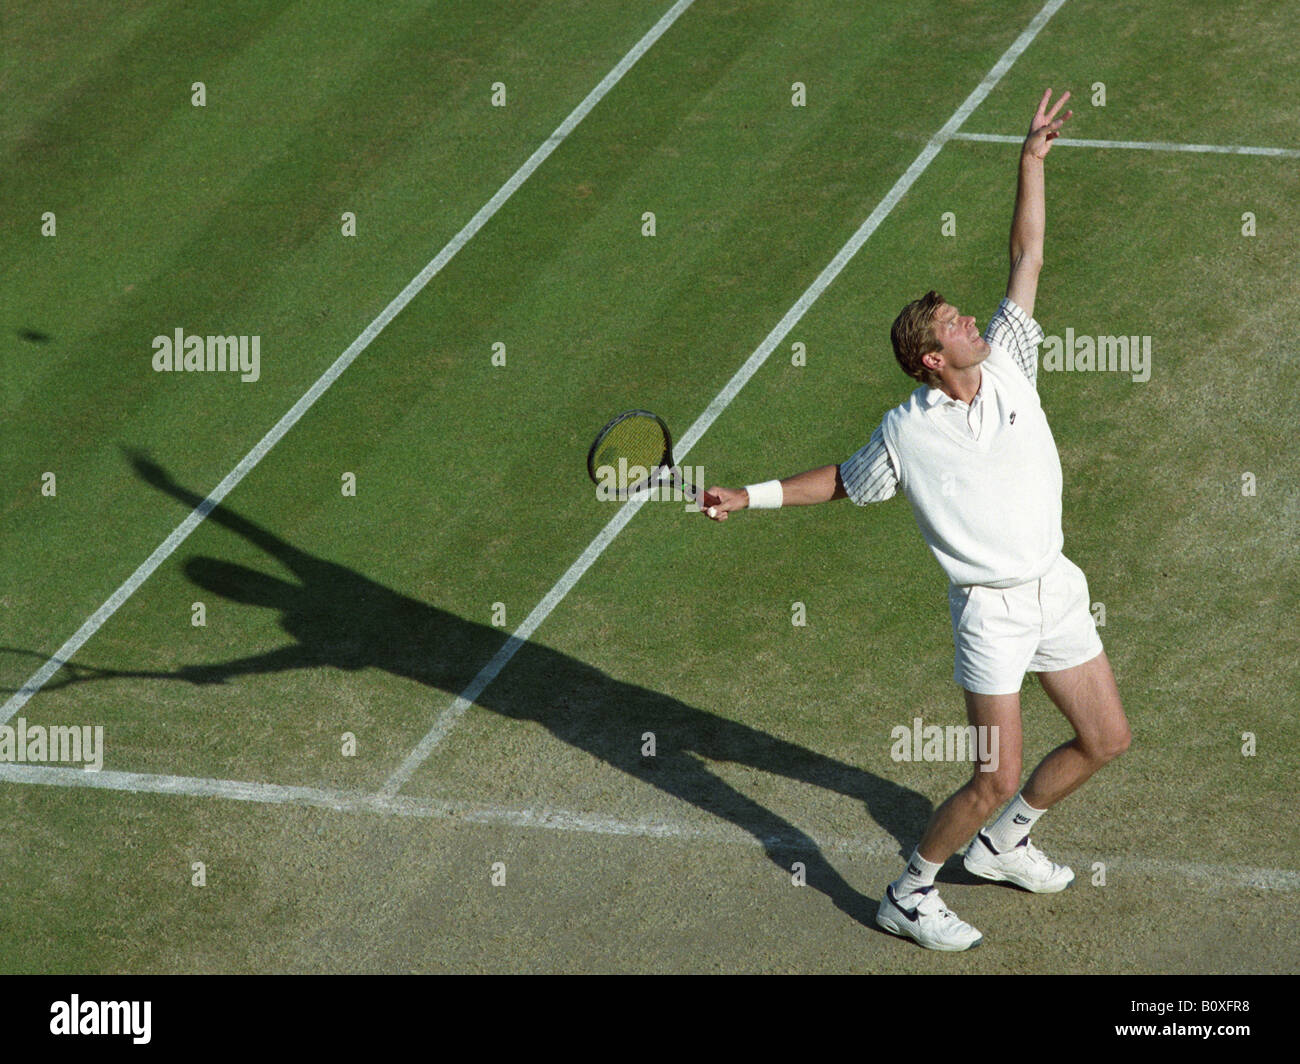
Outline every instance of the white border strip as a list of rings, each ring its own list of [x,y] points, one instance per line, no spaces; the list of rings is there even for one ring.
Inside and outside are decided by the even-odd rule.
[[[1065,0],[1049,0],[983,79],[930,141],[873,211],[694,422],[674,449],[674,460],[680,462],[749,381],[784,338],[857,253],[963,123],[983,101]],[[604,528],[465,691],[441,714],[432,728],[388,779],[379,793],[389,796],[395,795],[453,727],[455,723],[509,661],[522,643],[544,620],[638,510],[642,502],[631,502]]]
[[[1180,143],[1064,138],[1057,138],[1053,144],[1065,147],[1083,147],[1174,152],[1207,153],[1289,158],[1300,158],[1300,150],[1293,149],[1231,145],[1184,144]],[[972,133],[955,133],[952,139],[1003,144],[1022,144],[1024,136]]]
[[[22,784],[86,788],[144,794],[219,798],[260,804],[323,808],[328,810],[450,820],[515,828],[534,828],[611,837],[637,837],[751,846],[768,845],[806,851],[810,845],[826,851],[872,858],[897,858],[898,846],[893,838],[883,834],[875,838],[803,837],[757,839],[739,826],[715,820],[706,825],[658,820],[634,820],[546,807],[535,809],[397,797],[329,789],[228,780],[108,771],[90,772],[78,768],[37,766],[0,763],[0,780]],[[1131,873],[1142,878],[1159,878],[1212,884],[1218,887],[1291,892],[1300,890],[1300,871],[1235,865],[1215,865],[1122,855],[1107,859],[1109,874]],[[1064,853],[1059,856],[1085,865],[1097,855]]]
[[[317,400],[386,327],[501,208],[520,186],[530,177],[626,73],[695,1],[678,0],[579,104],[476,214],[382,311],[230,473],[219,484],[21,688],[0,709],[0,724],[6,723],[82,647],[306,413]]]

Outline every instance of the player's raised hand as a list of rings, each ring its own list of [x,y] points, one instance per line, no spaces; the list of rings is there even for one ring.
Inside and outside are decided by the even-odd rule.
[[[729,512],[733,512],[744,508],[748,503],[747,493],[743,490],[735,490],[714,486],[704,491],[700,498],[700,509],[709,518],[716,521],[726,521]]]
[[[1066,91],[1048,111],[1051,100],[1052,91],[1049,87],[1044,93],[1032,120],[1029,132],[1024,143],[1023,153],[1039,160],[1044,159],[1051,146],[1051,141],[1058,137],[1060,129],[1072,115],[1073,111],[1067,111],[1058,118],[1058,112],[1070,97],[1070,92]]]

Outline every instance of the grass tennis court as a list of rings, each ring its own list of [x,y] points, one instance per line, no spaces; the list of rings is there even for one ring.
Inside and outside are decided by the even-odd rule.
[[[603,82],[670,11],[671,1],[391,3],[370,14],[323,1],[231,4],[123,3],[107,14],[62,1],[5,17],[0,144],[6,173],[0,451],[0,682],[8,727],[103,726],[103,770],[0,763],[3,972],[272,971],[1295,972],[1300,840],[1293,813],[1300,733],[1295,385],[1300,161],[1300,24],[1275,2],[744,3],[684,4],[614,83]],[[967,765],[892,760],[895,725],[963,723],[943,581],[904,500],[739,515],[720,528],[672,503],[645,504],[616,534],[582,467],[593,434],[621,409],[656,410],[681,440],[806,293],[817,296],[680,459],[734,486],[848,458],[914,386],[896,366],[887,335],[900,306],[934,286],[984,326],[1004,291],[1017,147],[967,134],[1020,137],[1044,87],[1072,90],[1075,116],[1047,163],[1047,253],[1035,315],[1049,335],[1149,337],[1150,373],[1043,371],[1038,382],[1064,466],[1066,553],[1086,571],[1135,738],[1131,751],[1042,820],[1034,835],[1080,874],[1069,892],[1043,898],[976,882],[955,861],[939,876],[945,898],[988,936],[973,955],[934,956],[873,927],[879,894]],[[154,371],[154,338],[184,335],[259,338],[259,373]],[[1023,697],[1027,767],[1069,732],[1032,678]],[[251,452],[259,456],[213,510],[137,581],[132,575]],[[377,333],[370,325],[504,188],[508,195]],[[123,586],[131,591],[31,697],[17,693]],[[258,445],[360,337],[366,345],[267,450]],[[906,188],[898,183],[970,98],[975,106]],[[829,285],[818,277],[877,210],[880,221]],[[523,645],[495,672],[491,663],[531,616]],[[605,89],[560,141],[554,132],[602,84]],[[604,548],[574,582],[565,575],[593,542]]]

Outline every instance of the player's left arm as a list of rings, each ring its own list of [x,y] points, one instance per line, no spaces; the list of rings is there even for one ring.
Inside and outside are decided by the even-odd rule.
[[[1058,113],[1071,94],[1066,91],[1048,111],[1052,93],[1050,87],[1044,94],[1034,116],[1020,156],[1018,184],[1010,235],[1010,273],[1006,295],[1032,319],[1039,275],[1043,264],[1045,225],[1045,194],[1044,161],[1060,129],[1072,115],[1072,110],[1057,118]]]

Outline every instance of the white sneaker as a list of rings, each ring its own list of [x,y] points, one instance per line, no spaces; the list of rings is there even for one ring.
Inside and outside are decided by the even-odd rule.
[[[937,891],[932,887],[921,893],[920,901],[914,908],[906,909],[899,905],[891,884],[886,890],[877,912],[876,921],[879,926],[894,934],[912,938],[925,948],[944,951],[962,951],[977,945],[982,941],[982,936],[975,928],[956,917],[944,904]]]
[[[1026,838],[1014,848],[1001,854],[995,852],[984,833],[979,832],[968,848],[964,860],[964,867],[972,874],[989,880],[1010,882],[1029,891],[1039,893],[1054,893],[1064,890],[1074,879],[1074,873],[1068,866],[1055,864]]]

